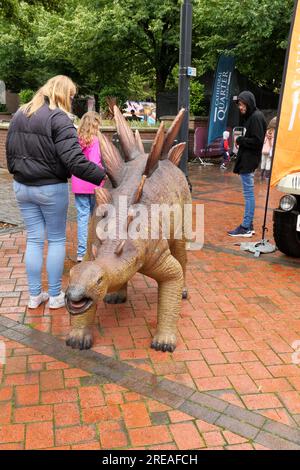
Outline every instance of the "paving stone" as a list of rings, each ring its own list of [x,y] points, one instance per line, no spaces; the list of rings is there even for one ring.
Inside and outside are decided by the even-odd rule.
[[[184,402],[184,398],[180,398],[179,396],[172,393],[159,387],[156,387],[151,390],[150,394],[151,398],[161,402],[170,406],[174,409],[176,409],[180,407],[183,403]]]
[[[29,328],[22,324],[17,323],[14,327],[12,327],[13,330],[23,334],[24,335],[28,334],[28,332]]]
[[[157,425],[168,424],[170,423],[170,421],[168,413],[164,412],[154,412],[150,414],[150,418],[153,425]]]
[[[167,380],[164,379],[159,383],[159,387],[165,390],[167,390],[177,395],[182,398],[190,398],[191,396],[194,392],[194,390],[189,387],[186,386],[179,383],[176,383],[172,381]]]
[[[294,443],[289,441],[273,435],[264,431],[260,431],[258,435],[256,436],[255,441],[255,442],[260,444],[270,449],[277,450],[300,450],[300,446]]]
[[[262,427],[266,420],[267,419],[263,417],[258,414],[241,408],[234,405],[230,405],[225,409],[225,414],[230,417],[243,421],[254,426],[258,428]]]
[[[7,331],[3,332],[3,336],[4,336],[9,339],[16,341],[18,341],[22,342],[24,335],[16,331],[9,329],[11,330],[5,330]]]
[[[254,440],[257,435],[259,431],[260,430],[246,423],[243,423],[237,420],[226,415],[222,415],[216,420],[215,424],[224,428],[227,430],[229,430],[234,433],[244,437],[248,439]]]
[[[18,292],[0,292],[0,298],[18,298],[20,297],[20,293]],[[13,289],[13,286],[12,287]]]
[[[204,393],[196,392],[190,397],[190,401],[191,401],[215,410],[220,412],[224,412],[224,410],[228,407],[228,403],[224,401],[210,396]]]
[[[86,386],[98,384],[103,384],[110,383],[110,382],[107,377],[98,375],[97,376],[85,377],[80,378],[80,382],[82,386]]]
[[[263,430],[293,442],[300,445],[300,430],[294,429],[293,429],[289,426],[284,425],[270,420],[267,420],[263,427]]]
[[[15,326],[16,322],[13,321],[3,316],[0,316],[0,325],[3,325],[7,327],[7,328],[11,328],[11,327]]]
[[[221,415],[217,412],[189,401],[185,401],[178,409],[183,412],[190,415],[207,422],[207,423],[214,424]]]

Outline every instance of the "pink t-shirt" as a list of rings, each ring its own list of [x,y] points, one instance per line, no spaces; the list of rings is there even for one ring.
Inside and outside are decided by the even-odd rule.
[[[71,179],[72,187],[72,192],[76,194],[93,194],[95,189],[103,186],[105,182],[104,179],[99,186],[93,184],[85,181],[73,175]],[[100,168],[104,168],[101,161],[101,154],[98,137],[94,137],[93,141],[88,147],[84,147],[81,145],[84,154],[88,160],[97,164]]]

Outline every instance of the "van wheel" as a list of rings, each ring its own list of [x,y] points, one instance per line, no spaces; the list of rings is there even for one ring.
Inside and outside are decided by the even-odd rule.
[[[274,220],[273,229],[274,238],[277,248],[283,253],[288,256],[299,258],[300,256],[300,232],[296,232],[296,225],[292,225],[288,223],[284,224],[282,220]]]

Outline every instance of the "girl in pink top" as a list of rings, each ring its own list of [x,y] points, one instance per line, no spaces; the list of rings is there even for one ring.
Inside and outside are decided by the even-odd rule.
[[[94,190],[98,187],[72,175],[72,191],[75,195],[75,203],[77,211],[77,233],[78,237],[77,258],[78,262],[82,261],[87,249],[87,242],[89,218],[93,211],[95,204],[95,197]],[[99,114],[95,112],[87,112],[81,119],[78,129],[79,142],[82,148],[84,154],[88,160],[97,164],[100,168],[104,168],[101,161],[101,154],[98,136],[99,128],[101,124],[101,119]],[[103,186],[106,180],[103,180],[98,188]]]

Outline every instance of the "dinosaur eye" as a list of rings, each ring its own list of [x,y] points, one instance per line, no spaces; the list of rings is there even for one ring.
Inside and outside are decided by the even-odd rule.
[[[97,281],[97,285],[100,285],[102,281],[103,277],[101,276]]]

